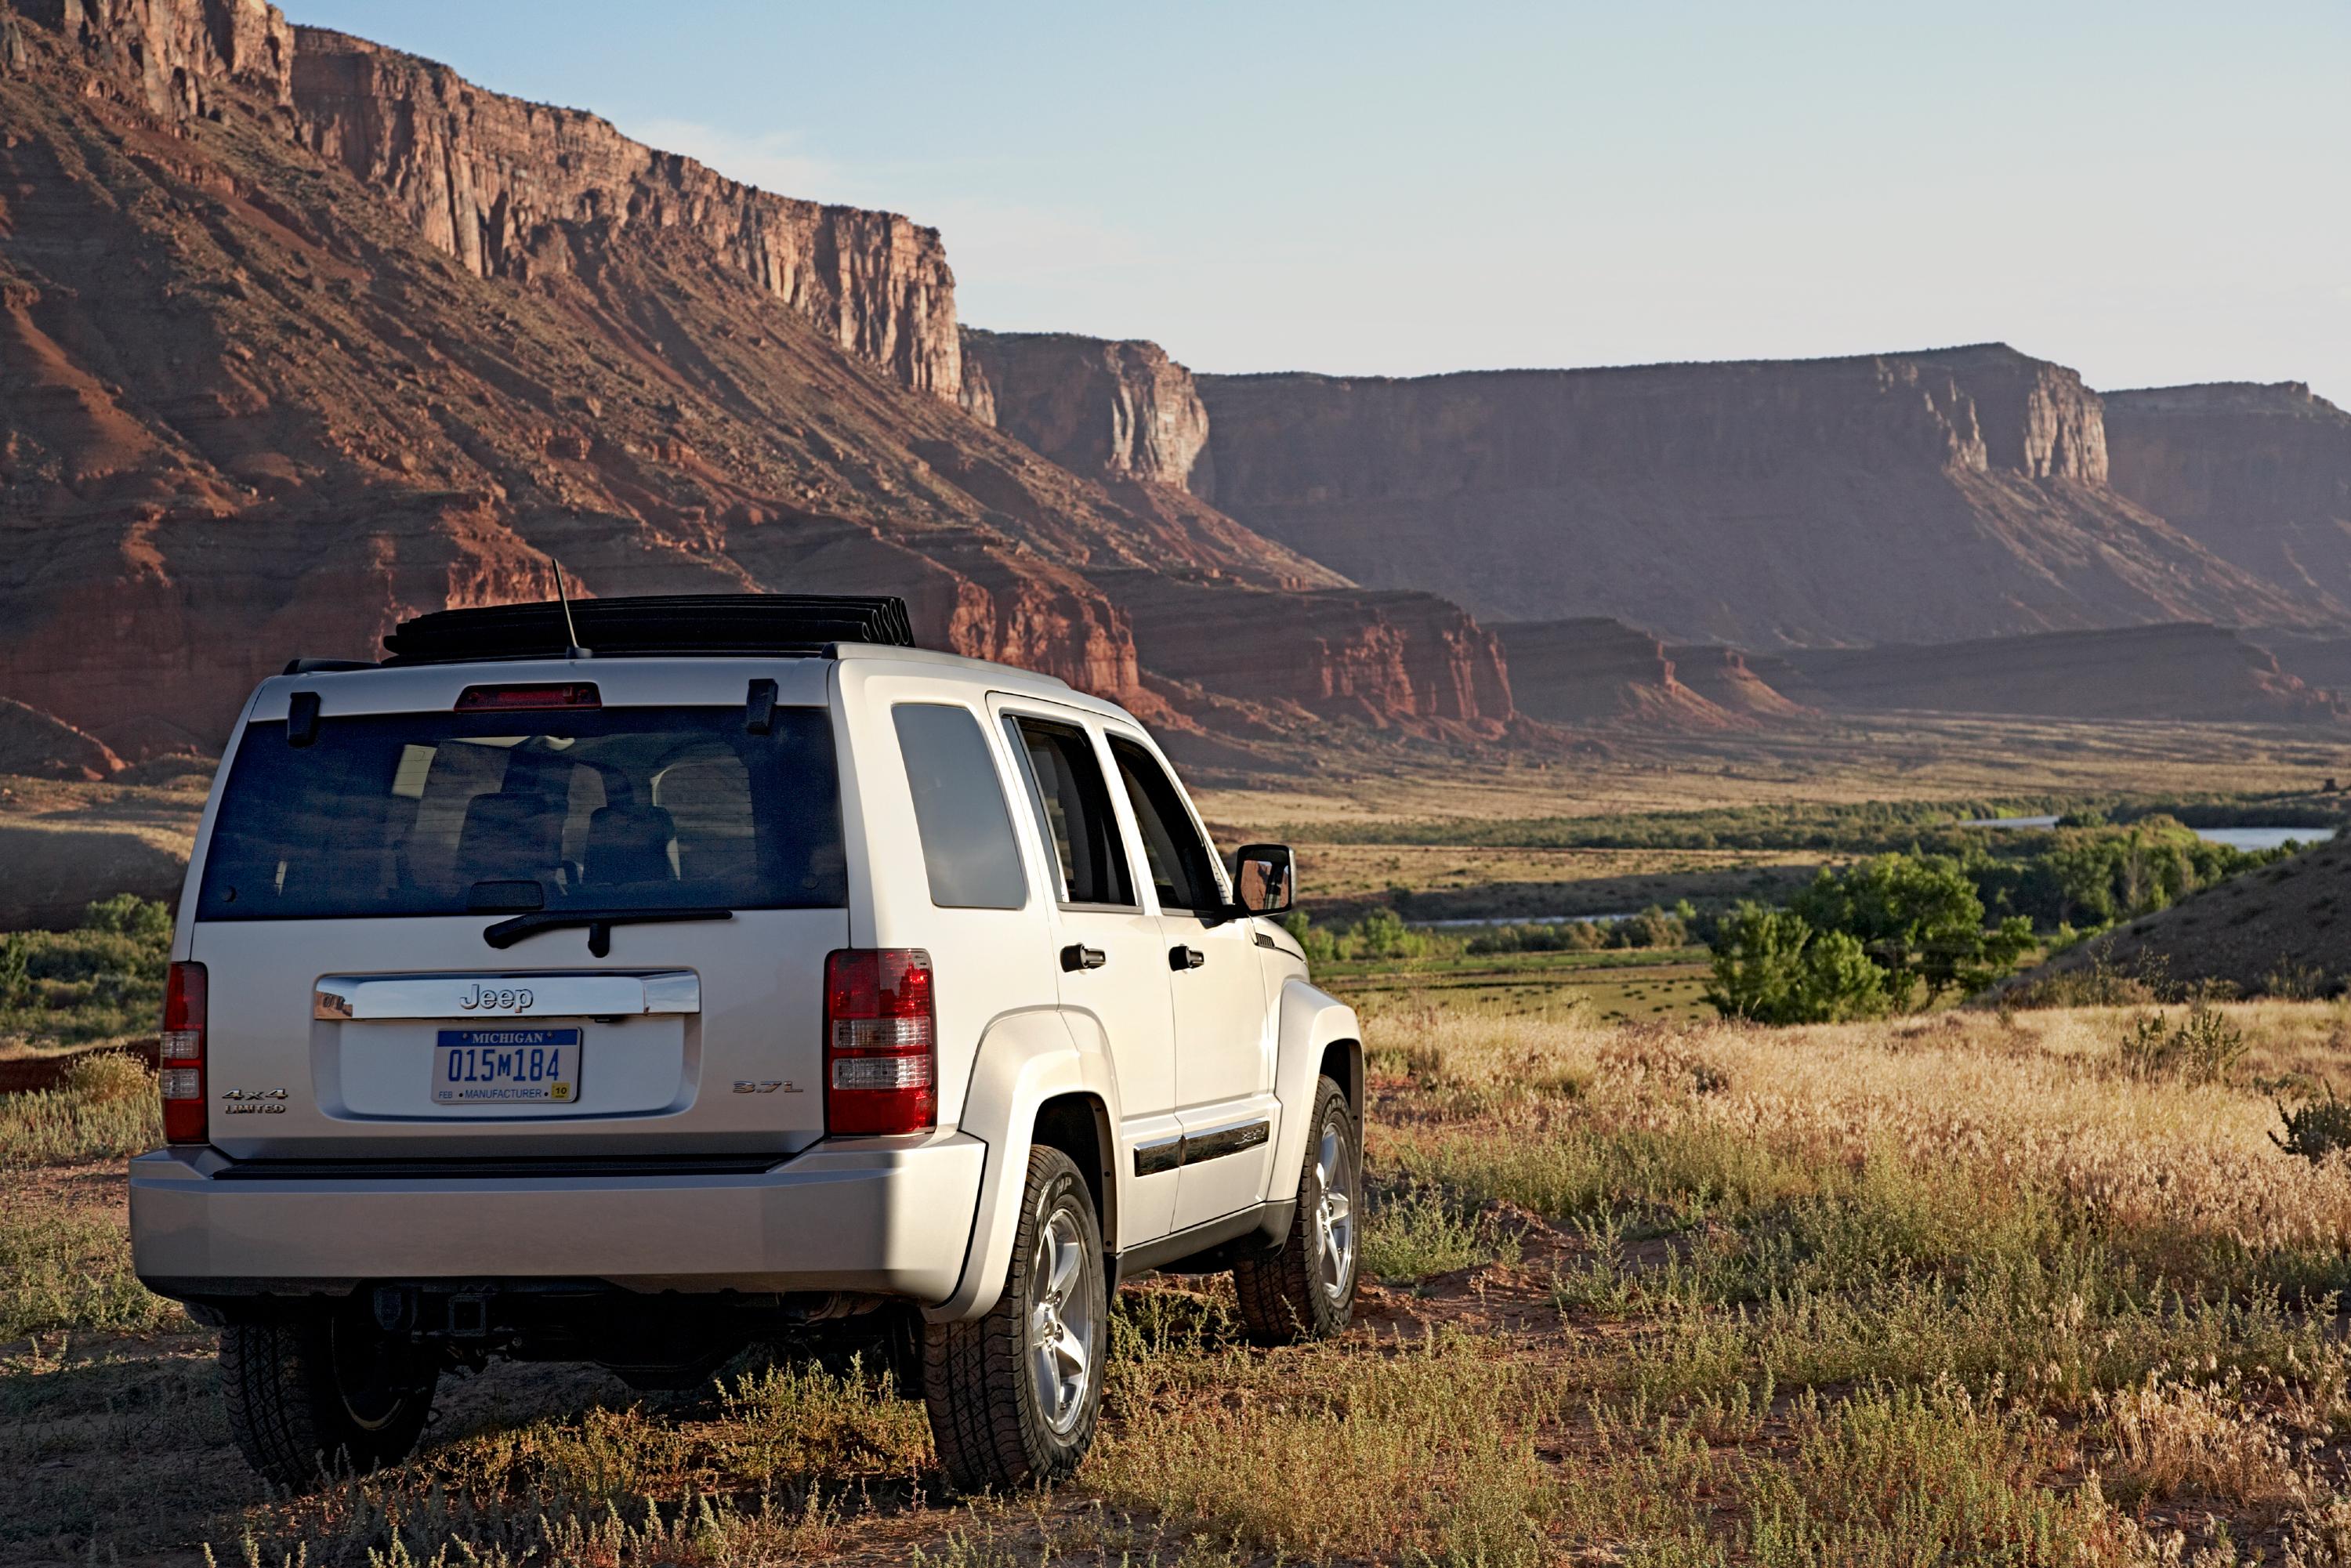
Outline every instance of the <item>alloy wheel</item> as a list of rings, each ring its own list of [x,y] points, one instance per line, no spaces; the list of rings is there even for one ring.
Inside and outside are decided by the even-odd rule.
[[[1343,1107],[1334,1107],[1320,1132],[1315,1171],[1320,1199],[1314,1222],[1317,1244],[1316,1282],[1333,1303],[1344,1302],[1350,1295],[1356,1257],[1355,1206],[1357,1165],[1353,1155],[1352,1129]]]
[[[1041,1230],[1029,1276],[1029,1363],[1040,1409],[1053,1434],[1063,1437],[1075,1426],[1084,1407],[1098,1350],[1099,1333],[1091,1275],[1094,1266],[1076,1217],[1066,1207],[1057,1208]]]

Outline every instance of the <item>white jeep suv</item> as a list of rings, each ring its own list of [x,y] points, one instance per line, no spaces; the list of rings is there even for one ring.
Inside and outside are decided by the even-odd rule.
[[[497,1356],[599,1361],[643,1387],[695,1382],[753,1341],[883,1356],[926,1402],[944,1469],[963,1488],[1065,1476],[1089,1448],[1102,1386],[1110,1293],[1144,1270],[1232,1270],[1248,1328],[1269,1342],[1342,1328],[1353,1299],[1364,1070],[1354,1014],[1308,982],[1304,956],[1272,920],[1293,897],[1287,849],[1244,847],[1229,880],[1165,758],[1127,712],[1043,675],[914,648],[901,601],[715,595],[446,612],[402,623],[381,665],[300,660],[251,696],[203,816],[172,949],[161,1073],[169,1146],[131,1162],[131,1228],[138,1276],[222,1330],[221,1367],[232,1430],[256,1469],[288,1486],[399,1459],[415,1444],[442,1371]]]

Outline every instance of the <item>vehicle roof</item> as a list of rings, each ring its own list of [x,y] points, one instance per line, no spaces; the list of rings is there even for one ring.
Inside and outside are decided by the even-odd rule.
[[[830,646],[826,655],[737,653],[637,655],[570,659],[552,657],[308,669],[266,679],[256,691],[247,718],[258,722],[281,721],[295,692],[316,692],[322,716],[450,710],[465,686],[576,682],[595,683],[606,706],[740,704],[752,679],[777,680],[779,705],[822,706],[832,674],[894,674],[935,678],[950,685],[1030,695],[1134,722],[1119,706],[1076,691],[1058,677],[940,651],[881,644],[842,643]]]

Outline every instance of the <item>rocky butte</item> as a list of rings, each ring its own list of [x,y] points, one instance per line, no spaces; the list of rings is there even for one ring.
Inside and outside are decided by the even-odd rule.
[[[2247,571],[2303,591],[2338,621],[2351,620],[2351,416],[2300,383],[2220,383],[2104,393],[2112,485],[2135,503],[2161,515],[2220,557]]]
[[[1669,641],[1770,646],[1954,638],[2182,619],[2305,624],[2316,608],[2230,562],[2111,486],[2102,403],[2074,372],[1997,345],[1820,361],[1463,373],[1398,381],[1288,374],[1196,378],[1210,419],[1207,450],[1195,468],[1195,490],[1238,519],[1372,586],[1421,588],[1454,599],[1482,618],[1536,621],[1606,614],[1659,632]]]

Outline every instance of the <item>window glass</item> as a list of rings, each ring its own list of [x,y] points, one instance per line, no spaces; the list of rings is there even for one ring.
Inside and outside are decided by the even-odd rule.
[[[1223,901],[1211,860],[1173,780],[1147,749],[1113,735],[1109,743],[1136,818],[1159,903],[1163,908],[1207,913],[1220,908]]]
[[[934,905],[950,908],[1019,909],[1027,904],[1027,886],[998,777],[977,719],[969,709],[949,705],[907,704],[895,706],[893,715],[912,793]]]
[[[1014,718],[1006,722],[1025,765],[1044,837],[1055,855],[1061,903],[1133,906],[1135,903],[1107,790],[1090,739],[1079,727],[1029,718]]]
[[[199,893],[198,918],[222,920],[447,915],[530,907],[590,909],[839,907],[846,904],[845,868],[830,720],[817,708],[779,709],[768,736],[745,732],[740,706],[547,712],[327,716],[308,747],[288,746],[282,723],[249,726],[229,773]]]

